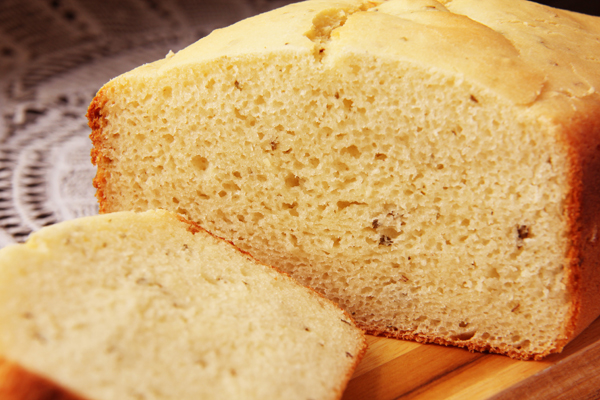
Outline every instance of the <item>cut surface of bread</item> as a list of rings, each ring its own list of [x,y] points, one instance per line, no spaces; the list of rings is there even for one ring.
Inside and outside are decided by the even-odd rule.
[[[166,211],[150,211],[143,213],[125,212],[70,221],[45,228],[35,234],[25,243],[0,250],[0,365],[0,396],[4,399],[279,399],[338,399],[364,351],[366,338],[346,313],[314,291],[298,284],[286,275],[256,261],[230,244]]]
[[[162,208],[172,210],[229,240],[258,259],[283,270],[338,303],[371,333],[492,351],[520,358],[539,358],[558,351],[600,313],[600,276],[598,234],[600,209],[600,19],[519,0],[434,0],[346,1],[301,2],[247,20],[215,32],[182,51],[113,79],[99,91],[88,112],[94,145],[91,157],[99,169],[95,181],[101,212]]]

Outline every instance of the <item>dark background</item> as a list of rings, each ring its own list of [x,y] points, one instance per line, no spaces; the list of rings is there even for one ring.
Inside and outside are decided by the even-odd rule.
[[[569,1],[561,0],[539,0],[538,3],[545,4],[557,8],[565,9],[592,15],[596,15],[600,16],[600,0],[573,0]]]

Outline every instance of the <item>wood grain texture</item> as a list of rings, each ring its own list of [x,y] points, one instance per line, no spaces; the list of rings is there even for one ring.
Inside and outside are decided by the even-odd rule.
[[[524,399],[600,399],[600,319],[597,320],[559,354],[554,354],[541,361],[521,361],[498,355],[471,352],[461,349],[436,345],[428,345],[398,340],[368,336],[369,349],[350,382],[342,400],[453,399],[486,399],[495,400]]]

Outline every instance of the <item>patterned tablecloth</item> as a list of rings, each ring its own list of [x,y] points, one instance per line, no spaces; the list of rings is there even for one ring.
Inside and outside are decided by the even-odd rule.
[[[92,182],[95,170],[90,161],[91,144],[85,115],[88,105],[98,89],[110,79],[139,65],[164,57],[169,50],[176,51],[195,41],[216,28],[226,26],[236,21],[290,2],[266,0],[216,0],[210,1],[188,0],[165,1],[141,0],[0,0],[0,247],[9,243],[22,241],[34,230],[59,221],[98,213]]]
[[[164,57],[169,50],[177,51],[217,28],[285,4],[290,0],[50,0],[0,0],[0,248],[10,243],[23,241],[32,231],[59,221],[98,213],[92,182],[95,171],[89,156],[91,145],[85,112],[96,91],[109,79],[144,63]],[[550,5],[597,14],[600,2],[547,0]]]

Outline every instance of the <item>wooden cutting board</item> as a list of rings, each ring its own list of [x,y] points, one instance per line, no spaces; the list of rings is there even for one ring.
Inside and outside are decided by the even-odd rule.
[[[552,355],[541,361],[517,361],[505,356],[470,352],[463,349],[434,345],[425,345],[406,341],[368,336],[369,349],[354,374],[343,396],[343,400],[442,399],[491,399],[497,400],[520,399],[600,399],[600,317],[559,354]]]

